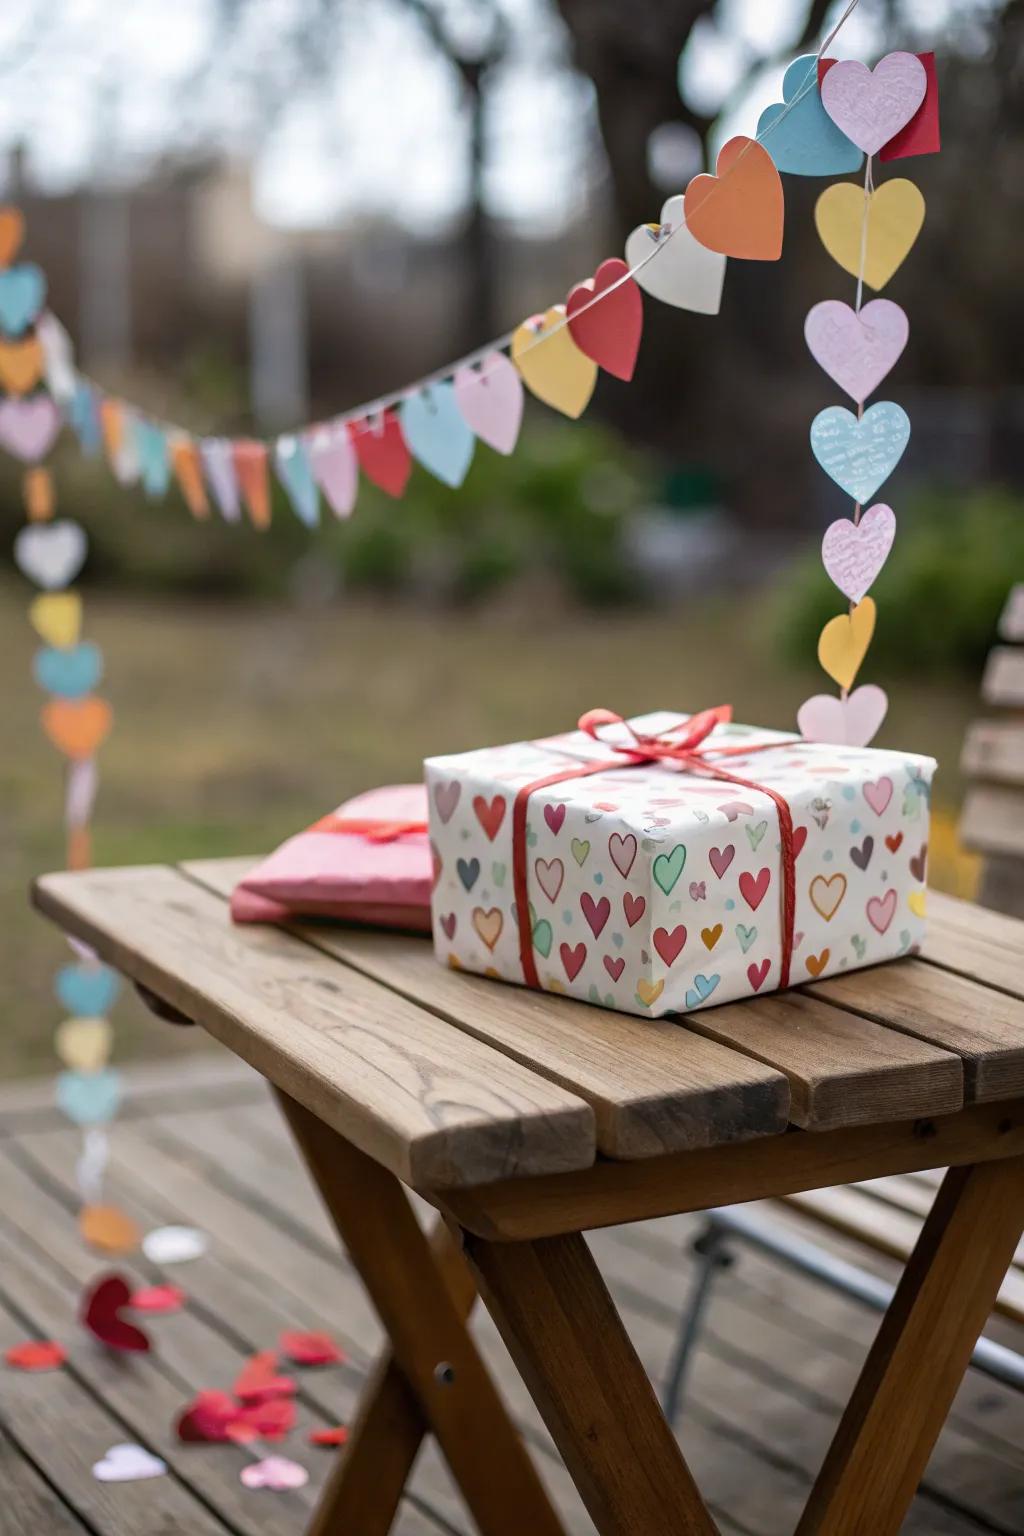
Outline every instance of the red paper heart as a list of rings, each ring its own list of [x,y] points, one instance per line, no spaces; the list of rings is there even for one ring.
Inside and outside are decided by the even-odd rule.
[[[345,1445],[348,1439],[348,1429],[344,1426],[337,1426],[329,1428],[310,1431],[308,1438],[310,1444],[319,1447],[333,1447]]]
[[[228,1439],[241,1440],[257,1438],[272,1441],[284,1439],[294,1427],[296,1419],[296,1409],[291,1397],[277,1397],[261,1402],[252,1403],[238,1411],[228,1430]]]
[[[115,1274],[102,1277],[84,1296],[80,1320],[106,1347],[125,1352],[148,1352],[151,1346],[148,1336],[140,1329],[120,1316],[121,1310],[131,1305],[131,1288],[122,1276]]]
[[[398,418],[393,410],[385,410],[379,419],[351,422],[348,429],[361,470],[371,481],[390,495],[397,498],[402,496],[411,473],[412,463],[410,452],[403,436]]]
[[[185,1292],[177,1286],[166,1284],[141,1289],[131,1294],[130,1303],[133,1310],[140,1310],[155,1313],[171,1313],[181,1309],[186,1299]]]
[[[67,1354],[63,1346],[54,1341],[29,1341],[6,1350],[4,1357],[5,1363],[13,1368],[28,1372],[40,1372],[58,1368],[67,1360]]]
[[[245,1363],[234,1384],[233,1390],[235,1395],[241,1402],[249,1404],[261,1404],[273,1399],[293,1395],[298,1387],[292,1378],[277,1374],[277,1354],[273,1351],[263,1351],[254,1355]]]
[[[634,372],[643,326],[643,305],[639,287],[633,279],[627,263],[618,258],[612,258],[600,263],[593,277],[575,285],[567,297],[566,308],[570,333],[579,350],[617,378],[629,381]]]
[[[179,1416],[176,1425],[177,1436],[184,1442],[191,1443],[228,1441],[230,1427],[240,1413],[238,1405],[228,1393],[219,1391],[201,1391]]]
[[[344,1354],[329,1334],[323,1332],[291,1330],[282,1333],[279,1341],[282,1352],[296,1364],[307,1366],[317,1366],[338,1363],[345,1359]]]

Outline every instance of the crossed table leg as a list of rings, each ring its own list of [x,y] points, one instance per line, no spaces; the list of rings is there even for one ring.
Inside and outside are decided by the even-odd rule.
[[[483,1536],[560,1536],[562,1528],[466,1328],[477,1284],[602,1536],[716,1536],[716,1529],[580,1232],[500,1243],[462,1232],[463,1252],[443,1224],[427,1239],[398,1180],[282,1093],[278,1096],[310,1171],[390,1336],[390,1347],[371,1376],[352,1436],[310,1528],[309,1536],[386,1536],[424,1433],[435,1434]],[[951,1168],[923,1228],[812,1491],[796,1536],[897,1536],[1024,1225],[1024,1156]]]

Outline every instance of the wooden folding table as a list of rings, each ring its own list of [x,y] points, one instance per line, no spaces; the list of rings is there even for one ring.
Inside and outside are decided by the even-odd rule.
[[[485,1300],[602,1536],[712,1536],[716,1529],[582,1236],[588,1229],[932,1167],[950,1168],[842,1419],[798,1527],[799,1536],[893,1536],[899,1529],[1024,1226],[1024,924],[933,895],[930,937],[921,956],[670,1022],[634,1018],[442,969],[425,940],[313,923],[285,930],[231,926],[226,897],[251,860],[50,874],[35,885],[36,905],[156,998],[165,1013],[203,1026],[272,1082],[305,1160],[390,1337],[310,1536],[385,1536],[423,1436],[435,1434],[483,1536],[557,1536],[562,1528],[465,1326],[478,1290]],[[421,1193],[442,1215],[430,1235],[422,1230],[402,1185]]]

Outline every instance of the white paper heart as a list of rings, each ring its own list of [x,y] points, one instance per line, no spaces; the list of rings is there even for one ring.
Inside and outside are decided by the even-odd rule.
[[[524,393],[519,373],[509,358],[497,351],[486,355],[477,367],[463,367],[456,370],[453,380],[456,402],[463,419],[477,437],[502,454],[511,454],[518,438],[523,411]]]
[[[668,198],[661,209],[661,226],[642,225],[633,230],[626,241],[625,259],[631,269],[645,262],[634,274],[635,281],[645,292],[665,303],[699,313],[713,315],[719,312],[727,258],[700,244],[690,233],[685,224],[683,195]],[[667,236],[667,229],[675,230],[670,240]],[[657,254],[645,261],[656,250]]]
[[[80,525],[69,520],[60,520],[46,524],[31,524],[21,529],[15,540],[14,548],[15,560],[22,572],[39,587],[52,591],[64,588],[77,576],[85,560],[87,549],[86,535]]]
[[[95,758],[73,760],[69,765],[66,778],[65,797],[65,824],[68,829],[85,827],[90,821],[98,787],[98,771]]]
[[[872,71],[857,60],[843,60],[831,65],[820,84],[821,101],[827,113],[846,136],[868,154],[875,154],[911,120],[924,100],[927,88],[927,75],[924,66],[914,53],[896,51],[885,56]]]
[[[109,1141],[105,1131],[98,1127],[89,1127],[84,1132],[82,1150],[75,1164],[76,1187],[85,1205],[98,1205],[102,1203],[104,1177],[109,1157]]]
[[[876,685],[867,684],[853,690],[845,699],[831,695],[817,695],[810,698],[800,707],[797,716],[798,727],[805,740],[840,745],[864,747],[869,745],[885,718],[888,702],[885,691]]]
[[[167,1464],[138,1444],[124,1443],[112,1446],[101,1460],[92,1466],[93,1477],[102,1482],[124,1482],[151,1479],[167,1473]]]
[[[43,349],[46,385],[52,396],[64,406],[75,396],[78,381],[74,366],[73,346],[69,334],[59,320],[49,311],[45,311],[36,322],[36,335]]]
[[[203,1256],[208,1250],[209,1242],[206,1234],[198,1229],[184,1226],[167,1226],[149,1231],[142,1240],[142,1247],[145,1255],[152,1263],[169,1264],[189,1261]]]

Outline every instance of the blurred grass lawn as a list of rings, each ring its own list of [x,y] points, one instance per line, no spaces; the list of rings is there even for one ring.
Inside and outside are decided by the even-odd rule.
[[[115,728],[101,755],[102,784],[93,827],[96,864],[147,862],[264,851],[358,789],[418,778],[423,756],[570,728],[584,708],[600,704],[628,713],[732,701],[738,720],[790,728],[802,698],[828,684],[812,664],[800,675],[779,666],[766,606],[746,596],[689,604],[681,612],[586,614],[539,602],[529,611],[498,607],[483,613],[436,612],[361,602],[317,611],[87,595],[84,634],[102,645],[108,671],[102,691],[115,705]],[[68,954],[54,929],[29,910],[25,889],[33,875],[63,864],[62,764],[39,729],[40,696],[29,671],[37,639],[26,622],[27,591],[13,584],[0,589],[0,636],[4,665],[8,749],[0,767],[0,860],[6,876],[0,896],[0,1077],[55,1071],[51,1033],[61,1017],[52,993],[52,975]],[[974,866],[955,849],[955,812],[961,788],[957,765],[963,733],[979,704],[969,680],[939,685],[885,678],[893,703],[879,743],[932,754],[940,760],[937,802],[941,815],[933,836],[932,883],[968,893]],[[117,1061],[197,1047],[198,1032],[161,1029],[130,996],[117,1004]]]

